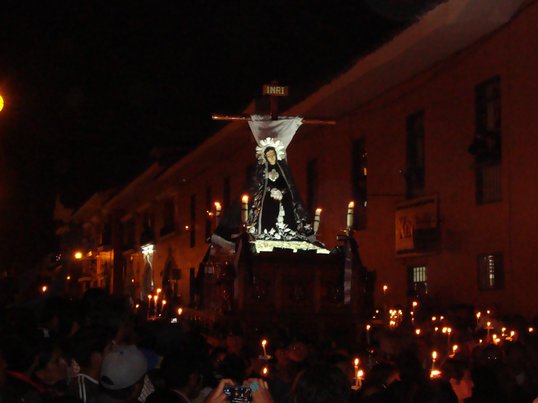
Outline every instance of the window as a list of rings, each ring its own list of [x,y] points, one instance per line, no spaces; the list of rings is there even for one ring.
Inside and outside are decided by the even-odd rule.
[[[408,284],[409,291],[414,292],[418,291],[421,289],[427,293],[427,270],[426,266],[413,266],[408,269],[408,275],[409,279]]]
[[[140,237],[140,245],[142,246],[151,243],[155,242],[154,230],[153,227],[154,217],[152,213],[148,207],[142,214],[141,221],[142,225],[142,229]]]
[[[206,188],[206,212],[205,233],[205,238],[207,239],[211,237],[212,227],[212,215],[209,214],[212,212],[212,190],[210,186],[209,186],[207,187]]]
[[[501,183],[501,164],[495,164],[493,165],[487,165],[476,167],[476,199],[478,204],[483,204],[495,202],[502,200]]]
[[[360,139],[353,142],[352,147],[352,171],[351,175],[352,181],[352,196],[355,203],[354,222],[354,228],[360,230],[366,228],[367,218],[367,153],[365,147],[365,143],[364,139]]]
[[[318,171],[318,159],[313,159],[307,162],[307,208],[309,212],[313,215],[314,211],[318,206]]]
[[[163,213],[163,225],[160,232],[160,235],[168,234],[174,231],[175,213],[175,206],[174,199],[175,198],[171,197],[164,200],[162,208],[163,208],[162,215]]]
[[[190,246],[191,248],[195,246],[196,240],[196,194],[192,194],[191,196],[190,205],[190,228],[189,226],[190,232]]]
[[[475,102],[476,108],[475,112],[476,128],[476,135],[484,135],[490,133],[495,133],[500,134],[501,128],[501,100],[500,77],[497,76],[477,85],[475,89]]]
[[[486,290],[501,289],[503,286],[503,255],[500,253],[496,253],[492,254],[484,254],[478,256],[478,284],[480,290]]]
[[[502,150],[501,121],[501,100],[500,77],[495,77],[476,86],[475,91],[475,136],[474,141],[468,149],[475,156],[475,172],[476,200],[478,204],[482,204],[500,201],[502,200],[501,173]]]
[[[424,194],[425,178],[425,161],[424,138],[424,112],[420,111],[408,116],[406,122],[407,136],[406,169],[405,173],[406,185],[406,194],[407,198],[413,198]]]

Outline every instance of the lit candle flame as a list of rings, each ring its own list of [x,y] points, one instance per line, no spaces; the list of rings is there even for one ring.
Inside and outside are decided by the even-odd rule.
[[[415,328],[415,333],[418,337],[421,333],[421,329],[417,328],[416,330]]]
[[[432,370],[431,370],[430,374],[430,378],[433,379],[439,378],[441,375],[441,371],[439,370],[434,369]]]
[[[357,367],[358,367],[360,361],[359,358],[355,358],[354,361],[354,366]]]
[[[180,315],[181,316],[183,312],[183,308],[179,307],[181,308],[178,308],[177,312],[179,316]]]

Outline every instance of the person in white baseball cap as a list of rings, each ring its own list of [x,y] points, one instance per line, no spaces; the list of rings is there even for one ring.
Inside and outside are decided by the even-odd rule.
[[[108,354],[103,361],[101,369],[100,384],[103,391],[95,401],[95,403],[125,403],[136,402],[144,384],[144,380],[147,370],[147,360],[141,351],[134,345],[117,346],[113,351]]]

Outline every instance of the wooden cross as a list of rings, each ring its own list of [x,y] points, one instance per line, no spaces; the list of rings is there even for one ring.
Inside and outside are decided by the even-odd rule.
[[[288,95],[288,86],[279,86],[278,82],[274,81],[270,84],[263,85],[263,96],[269,96],[271,120],[278,120],[278,99],[279,97]],[[248,121],[252,120],[250,116],[245,114],[237,115],[232,115],[212,114],[212,120],[229,121]],[[302,121],[303,124],[332,125],[336,124],[335,120],[316,119],[310,118],[304,118]]]

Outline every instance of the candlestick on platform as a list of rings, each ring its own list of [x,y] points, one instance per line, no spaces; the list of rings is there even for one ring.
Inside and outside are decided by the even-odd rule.
[[[315,211],[315,215],[313,227],[314,233],[318,234],[317,233],[319,228],[320,222],[320,217],[322,210],[321,208],[317,208]]]
[[[350,203],[349,201],[347,212],[347,229],[350,230],[352,229],[353,225],[354,206],[354,202],[352,200]]]
[[[248,220],[249,213],[248,208],[249,196],[247,195],[243,195],[242,198],[242,205],[241,214],[242,224],[246,225],[246,224]]]
[[[214,202],[215,214],[215,225],[218,226],[220,219],[222,207],[220,203],[217,201],[218,202]]]

